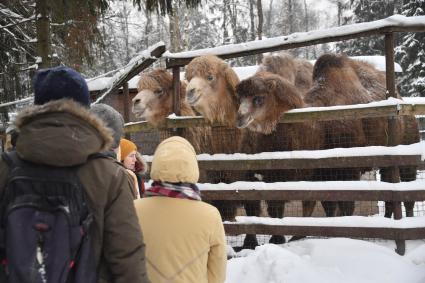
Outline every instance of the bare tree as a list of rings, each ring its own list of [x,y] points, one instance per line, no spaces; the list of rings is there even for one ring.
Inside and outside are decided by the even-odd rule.
[[[293,33],[294,31],[294,24],[293,9],[292,0],[288,0],[288,9],[289,21],[288,25],[289,23],[289,34]]]
[[[258,25],[257,32],[258,40],[260,40],[262,39],[263,27],[263,17],[262,2],[261,0],[257,0],[257,7],[258,21]],[[259,54],[257,57],[257,63],[260,64],[262,60],[262,54]]]
[[[254,0],[249,0],[249,4],[250,20],[250,34],[251,40],[255,40],[255,23],[254,6]]]
[[[267,19],[266,28],[268,37],[271,37],[271,22],[272,14],[273,0],[270,0],[269,5],[269,9],[268,11],[266,21]]]
[[[51,47],[50,34],[50,21],[48,1],[46,0],[36,0],[36,13],[37,17],[36,22],[37,47],[37,52],[40,58],[41,58],[41,62],[38,62],[39,68],[43,68],[50,67],[51,63],[51,55],[50,57],[51,52],[50,45]]]

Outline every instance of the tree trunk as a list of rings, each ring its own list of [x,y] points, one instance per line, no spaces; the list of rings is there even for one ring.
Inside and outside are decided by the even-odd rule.
[[[240,43],[237,28],[237,9],[236,5],[235,0],[232,0],[231,4],[229,6],[228,4],[228,9],[230,17],[230,21],[233,34],[233,42],[231,43]]]
[[[178,10],[175,6],[175,3],[173,3],[173,9],[175,12],[171,15],[169,15],[170,21],[169,27],[170,31],[170,35],[171,49],[172,52],[178,52],[182,50],[181,45],[182,42],[181,35],[179,27],[179,23]]]
[[[39,68],[47,68],[51,66],[50,47],[50,32],[49,9],[47,0],[36,0],[36,13],[37,17],[36,22],[37,47],[37,55],[41,58],[41,62],[38,62]]]
[[[304,29],[306,32],[309,31],[309,23],[308,10],[306,0],[304,0]],[[309,47],[305,47],[305,58],[307,59],[309,55]]]
[[[230,5],[229,0],[224,0],[223,3],[223,23],[222,27],[223,33],[223,44],[226,44],[228,41],[228,37],[229,37],[227,29],[227,10],[226,8]]]
[[[342,9],[342,3],[340,2],[337,3],[338,11],[337,16],[338,26],[341,26]]]
[[[149,39],[150,35],[151,32],[153,28],[152,27],[152,18],[150,13],[146,12],[146,10],[144,10],[145,15],[146,17],[145,34],[143,38],[144,47],[145,49],[149,47],[150,45]]]
[[[267,22],[266,25],[267,33],[268,37],[271,37],[271,20],[272,14],[273,0],[270,0],[269,5],[269,9],[267,15],[267,20],[266,18]]]
[[[130,60],[130,56],[129,37],[129,32],[128,19],[128,15],[126,7],[127,2],[123,2],[122,5],[122,12],[121,10],[122,21],[121,23],[122,27],[121,27],[124,38],[125,49],[125,63],[128,63]]]
[[[289,22],[289,34],[292,34],[294,32],[293,25],[293,13],[292,0],[288,0],[288,6]]]
[[[254,6],[254,0],[249,0],[249,4],[250,20],[250,36],[251,40],[255,40],[255,23]]]
[[[263,28],[263,17],[262,2],[261,0],[257,0],[257,5],[258,23],[257,34],[258,40],[262,40]],[[260,64],[262,60],[262,54],[258,54],[257,57],[257,64]]]
[[[185,7],[183,8],[187,11],[184,12],[183,27],[182,43],[182,50],[187,50],[189,46],[190,42],[189,40],[190,30],[190,19],[192,18],[189,14],[191,11]]]

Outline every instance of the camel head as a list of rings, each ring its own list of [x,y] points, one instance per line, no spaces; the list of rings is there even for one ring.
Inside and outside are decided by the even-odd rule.
[[[253,76],[240,82],[237,87],[237,92],[240,102],[236,125],[239,128],[247,128],[252,131],[268,134],[275,130],[277,124],[282,114],[287,111],[296,108],[302,108],[304,105],[301,94],[298,91],[290,82],[278,75],[267,72],[259,72]]]
[[[212,122],[219,122],[233,126],[235,120],[238,104],[235,88],[239,81],[238,77],[231,67],[221,59],[212,55],[206,55],[195,58],[187,65],[185,75],[188,82],[186,97],[186,101],[208,120]]]
[[[136,117],[141,118],[153,124],[157,124],[163,121],[168,115],[172,113],[173,106],[172,102],[173,100],[172,96],[173,94],[172,75],[164,69],[156,69],[147,73],[141,74],[138,84],[138,92],[132,101],[133,105],[132,110]],[[183,93],[184,95],[184,88]]]

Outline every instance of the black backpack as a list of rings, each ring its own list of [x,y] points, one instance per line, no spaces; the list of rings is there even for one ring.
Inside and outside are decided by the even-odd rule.
[[[30,163],[19,158],[15,151],[3,153],[2,157],[10,168],[8,181],[0,202],[0,282],[17,283],[96,283],[96,269],[88,232],[92,219],[92,215],[85,199],[85,191],[77,175],[78,166],[72,167],[56,167]]]

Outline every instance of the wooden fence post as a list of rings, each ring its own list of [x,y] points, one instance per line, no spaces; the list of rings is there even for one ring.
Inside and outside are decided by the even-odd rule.
[[[394,33],[385,33],[385,45],[386,67],[386,95],[387,99],[391,97],[396,98],[395,85],[394,58]],[[388,129],[389,133],[388,140],[388,146],[396,146],[397,126],[397,121],[398,117],[388,117]],[[389,180],[384,180],[392,183],[396,183],[400,182],[400,174],[398,166],[393,166],[389,168],[390,173]],[[402,209],[400,201],[396,201],[392,204],[394,216],[394,219],[398,220],[402,218]],[[396,240],[396,252],[401,255],[404,255],[405,251],[405,240]]]
[[[173,76],[173,111],[175,115],[180,116],[181,114],[180,108],[181,100],[180,102],[181,97],[180,90],[180,67],[177,66],[172,68]],[[175,134],[181,136],[182,134],[182,129],[178,128],[174,128],[173,130]]]
[[[123,85],[123,109],[124,119],[125,123],[128,123],[130,120],[130,104],[129,89],[128,82],[125,82]],[[130,139],[130,134],[128,133],[125,134],[126,139]]]

